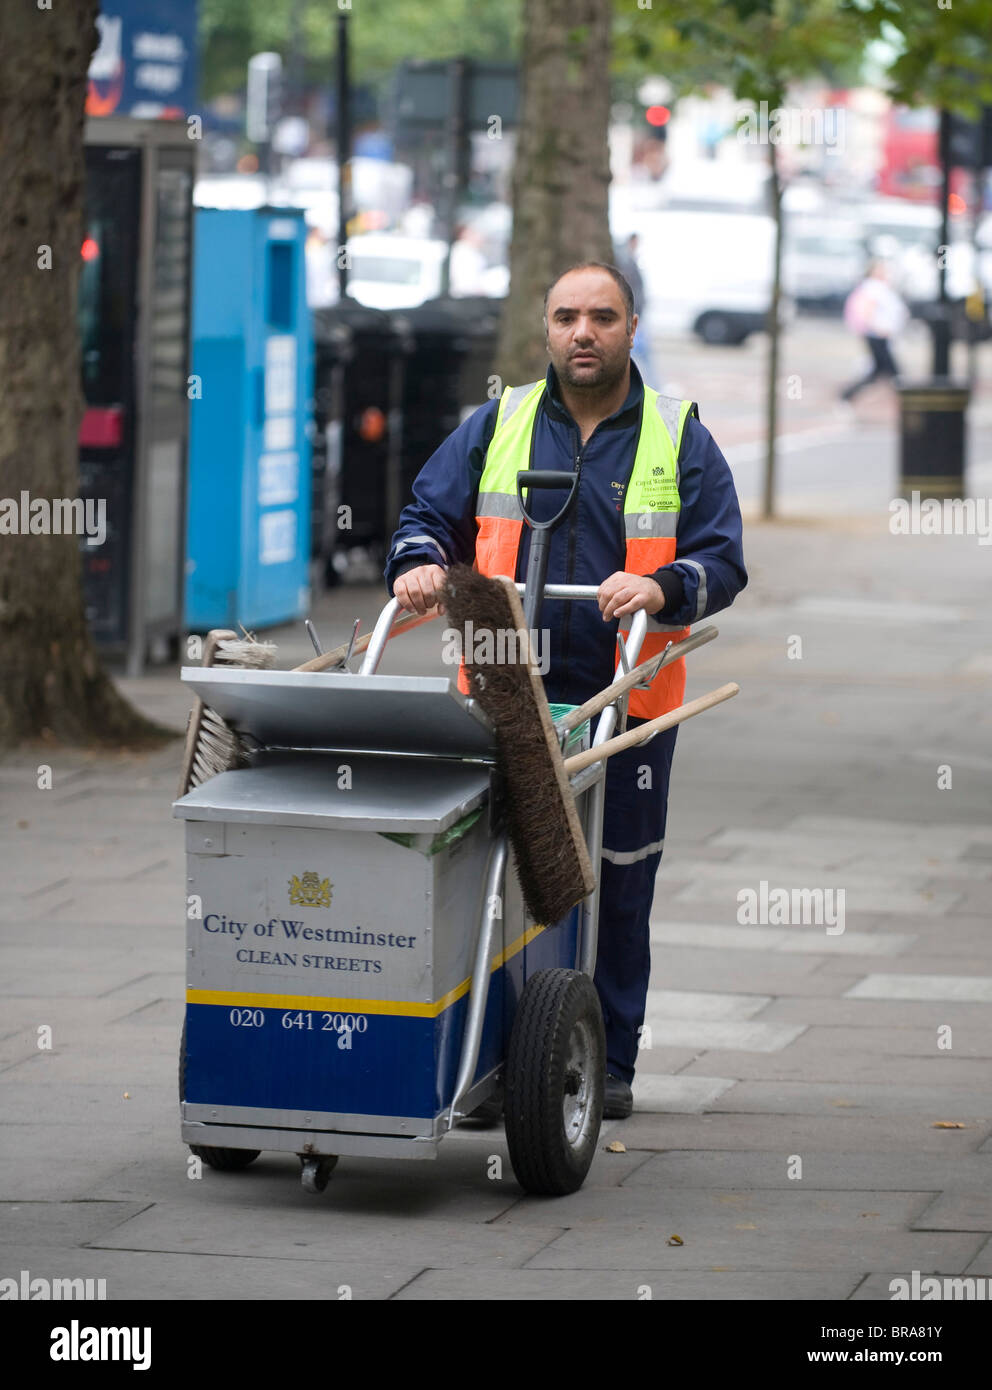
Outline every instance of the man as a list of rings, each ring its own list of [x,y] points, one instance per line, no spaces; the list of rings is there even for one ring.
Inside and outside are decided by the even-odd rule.
[[[580,471],[579,495],[567,521],[552,534],[547,582],[598,585],[598,604],[545,600],[539,626],[551,660],[544,686],[551,702],[580,703],[614,679],[617,626],[629,629],[632,614],[643,608],[650,615],[642,660],[695,622],[728,606],[747,581],[741,547],[741,518],[729,467],[690,403],[658,396],[644,385],[630,355],[637,324],[630,287],[616,267],[589,261],[565,271],[545,292],[546,347],[552,361],[544,381],[504,390],[501,398],[478,409],[440,446],[415,480],[413,501],[403,510],[386,565],[387,585],[404,607],[422,614],[436,604],[448,565],[474,561],[485,574],[509,573],[520,583],[526,572],[530,536],[514,500],[516,468]],[[633,1108],[631,1091],[650,970],[649,916],[665,832],[669,776],[677,727],[607,761],[598,956],[595,978],[603,1009],[607,1046],[606,1117],[625,1118]],[[680,660],[657,675],[650,690],[631,693],[629,726],[681,704],[686,670]],[[564,500],[560,491],[533,490],[527,503],[538,520],[554,516]]]
[[[631,233],[616,254],[616,265],[630,286],[633,295],[634,311],[637,326],[634,336],[632,355],[643,378],[650,379],[656,375],[645,315],[645,297],[643,281],[637,259],[639,240],[637,233]]]

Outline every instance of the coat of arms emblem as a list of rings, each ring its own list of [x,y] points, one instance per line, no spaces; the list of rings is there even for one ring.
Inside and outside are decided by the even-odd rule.
[[[331,893],[332,885],[327,878],[319,879],[316,872],[308,871],[300,877],[293,875],[289,882],[290,904],[317,907],[329,907],[331,902]]]

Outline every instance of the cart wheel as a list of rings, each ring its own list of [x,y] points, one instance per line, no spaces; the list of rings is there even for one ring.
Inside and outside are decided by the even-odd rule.
[[[219,1171],[236,1171],[246,1168],[258,1157],[261,1151],[255,1150],[208,1146],[190,1145],[190,1152],[201,1158],[211,1167]]]
[[[527,981],[512,1027],[506,1070],[505,1127],[512,1167],[523,1189],[534,1194],[563,1195],[576,1191],[585,1179],[594,1156],[601,1122],[605,1081],[605,1038],[599,999],[591,978],[579,972],[558,968],[539,971]]]
[[[315,1194],[323,1192],[327,1186],[331,1173],[337,1164],[339,1158],[335,1155],[323,1155],[319,1156],[299,1155],[302,1167],[301,1176],[301,1183],[304,1190],[310,1193]]]
[[[255,1150],[208,1146],[190,1145],[190,1151],[217,1171],[235,1171],[246,1168],[258,1157],[261,1151]],[[184,1020],[181,1038],[179,1065],[179,1097],[181,1102],[185,1100],[186,1062],[187,1058],[186,1045],[186,1026]]]

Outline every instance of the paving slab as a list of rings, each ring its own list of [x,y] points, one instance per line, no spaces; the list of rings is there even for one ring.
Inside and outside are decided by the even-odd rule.
[[[114,1230],[141,1212],[146,1204],[132,1201],[57,1201],[0,1201],[0,1247],[6,1259],[17,1258],[17,1251],[22,1245],[43,1246],[80,1246],[102,1238],[110,1238]]]
[[[644,1112],[693,1114],[710,1107],[735,1084],[734,1078],[707,1075],[691,1076],[657,1076],[641,1072],[636,1075],[632,1087],[635,1108]]]
[[[921,824],[908,815],[905,821],[877,816],[858,816],[826,817],[813,813],[797,815],[790,829],[797,834],[848,834],[869,843],[886,840],[901,842],[911,839],[927,849],[946,846],[953,850],[955,846],[992,843],[992,825],[950,821]]]
[[[987,1172],[983,1190],[964,1192],[957,1190],[953,1192],[942,1192],[912,1224],[914,1230],[992,1231],[992,1156],[986,1160]]]
[[[796,1181],[786,1189],[733,1190],[712,1188],[697,1190],[634,1185],[557,1198],[554,1204],[555,1220],[570,1231],[628,1232],[638,1238],[651,1237],[663,1245],[674,1232],[684,1238],[726,1237],[738,1232],[780,1233],[801,1243],[805,1235],[851,1230],[853,1236],[868,1228],[880,1235],[898,1232],[926,1208],[933,1194],[925,1192],[902,1192],[813,1189]],[[547,1225],[547,1202],[527,1196],[494,1221],[494,1230]]]
[[[782,1080],[773,1082],[743,1081],[720,1096],[719,1109],[729,1112],[742,1111],[805,1114],[823,1114],[839,1109],[853,1109],[891,1115],[916,1115],[934,1120],[980,1122],[989,1107],[988,1087],[979,1092],[968,1086],[867,1085],[854,1082],[823,1083]]]
[[[982,1246],[964,1272],[968,1275],[992,1278],[992,1239],[988,1239]],[[992,1302],[992,1289],[986,1287],[986,1300]]]
[[[986,1018],[983,1026],[952,1019],[949,1026],[946,1018],[948,1011],[944,1008],[944,1024],[902,1028],[870,1027],[866,1021],[860,1026],[809,1026],[803,1034],[800,1042],[790,1051],[823,1056],[855,1049],[868,1051],[875,1056],[932,1058],[951,1055],[955,1058],[992,1059],[992,1028]],[[937,1029],[951,1027],[950,1048],[942,1049],[939,1044],[946,1035]]]
[[[482,1221],[433,1220],[411,1215],[401,1202],[391,1201],[389,1189],[380,1201],[346,1208],[329,1200],[330,1186],[317,1202],[299,1189],[298,1206],[229,1205],[158,1202],[141,1214],[125,1221],[101,1240],[89,1242],[94,1248],[269,1257],[275,1252],[291,1250],[294,1260],[325,1261],[332,1259],[359,1274],[374,1250],[387,1250],[396,1264],[441,1267],[519,1267],[562,1232],[560,1224],[549,1222],[547,1207],[544,1225],[499,1229]],[[928,1236],[917,1239],[960,1239]]]
[[[708,1020],[717,1021],[749,1019],[772,1002],[771,996],[755,994],[723,993],[716,991],[700,991],[657,989],[650,989],[647,994],[646,1009],[651,1014],[671,1019]]]
[[[924,942],[919,944],[904,955],[885,961],[886,973],[895,976],[900,975],[938,981],[946,978],[947,969],[950,964],[958,977],[966,976],[975,979],[987,978],[992,959],[986,950],[981,949],[977,952],[956,954],[950,962],[936,942]],[[850,974],[850,965],[841,959],[825,959],[821,968],[823,974]]]
[[[973,1235],[879,1231],[866,1220],[863,1231],[819,1229],[814,1240],[805,1239],[802,1232],[741,1230],[726,1234],[683,1235],[684,1245],[672,1248],[663,1237],[636,1228],[570,1229],[527,1262],[530,1269],[639,1269],[716,1271],[801,1270],[864,1273],[881,1265],[951,1274],[960,1273],[975,1256],[980,1238]]]
[[[819,997],[781,996],[767,1005],[758,1016],[762,1019],[786,1021],[807,1022],[810,1026],[851,1027],[866,1031],[883,1030],[929,1030],[932,1036],[937,1027],[950,1022],[958,1028],[983,1030],[989,1023],[989,1013],[987,1004],[969,1002],[884,1000],[846,997]]]
[[[894,882],[889,888],[869,885],[850,890],[849,905],[852,913],[903,913],[942,917],[956,907],[965,912],[974,912],[980,900],[979,896],[946,889],[909,889]],[[716,879],[698,878],[671,895],[673,902],[680,908],[686,902],[720,903],[726,908],[737,903],[736,891],[731,883]],[[844,887],[843,883],[832,885],[812,885],[783,882],[772,886],[803,887],[827,886]],[[757,888],[755,883],[739,883],[740,888]],[[727,866],[719,865],[721,871]]]
[[[788,1046],[804,1031],[801,1025],[794,1025],[753,1021],[722,1021],[683,1019],[673,1020],[663,1014],[650,1011],[645,1015],[645,1022],[651,1029],[652,1042],[674,1047],[680,1044],[699,1050],[723,1049],[765,1053],[778,1051]]]
[[[793,952],[823,955],[829,960],[832,955],[895,956],[919,941],[918,935],[898,932],[866,932],[845,930],[842,934],[831,936],[799,927],[719,926],[692,923],[652,922],[651,945],[688,945],[722,951],[759,951],[763,953]]]
[[[146,1128],[166,1114],[178,1115],[175,1077],[171,1085],[143,1082],[125,1092],[112,1081],[44,1087],[5,1076],[3,1088],[4,1124],[32,1124],[42,1119],[58,1125],[85,1124],[94,1125],[103,1135],[111,1135],[121,1128]]]
[[[979,977],[944,974],[900,975],[891,973],[869,974],[844,992],[847,998],[926,1000],[942,1000],[966,1002],[992,1002],[992,976]]]
[[[20,1269],[26,1269],[32,1277],[105,1280],[106,1300],[147,1301],[290,1301],[383,1300],[393,1297],[422,1272],[418,1266],[403,1266],[372,1254],[358,1268],[354,1262],[298,1260],[282,1256],[277,1258],[167,1254],[150,1252],[83,1249],[54,1252],[50,1247],[25,1245],[13,1252],[0,1251],[2,1277],[20,1277]]]
[[[739,1080],[828,1082],[843,1086],[854,1085],[888,1084],[908,1088],[914,1085],[936,1089],[945,1084],[976,1096],[981,1095],[990,1068],[986,1059],[965,1059],[952,1052],[934,1050],[932,1057],[902,1057],[871,1051],[870,1044],[861,1049],[846,1051],[826,1051],[797,1043],[785,1051],[772,1054],[721,1050],[708,1051],[682,1069],[680,1077],[715,1074],[736,1076]]]
[[[859,1283],[858,1275],[797,1271],[783,1274],[752,1270],[744,1274],[686,1271],[671,1275],[652,1269],[621,1271],[612,1269],[540,1270],[530,1267],[512,1271],[424,1271],[394,1295],[395,1301],[467,1301],[472,1300],[501,1301],[546,1300],[563,1301],[714,1301],[845,1300]]]
[[[992,1117],[964,1122],[962,1129],[936,1129],[929,1118],[871,1113],[851,1114],[850,1110],[836,1109],[827,1114],[707,1113],[691,1116],[640,1114],[636,1108],[632,1117],[616,1124],[615,1135],[632,1150],[669,1151],[718,1148],[734,1152],[776,1148],[787,1153],[872,1151],[884,1155],[908,1150],[932,1156],[936,1176],[953,1158],[974,1152],[992,1153]]]
[[[653,954],[651,982],[656,986],[663,985],[678,992],[700,992],[706,989],[727,993],[739,990],[750,993],[752,997],[788,995],[808,997],[839,996],[864,976],[853,957],[849,974],[823,974],[818,971],[818,963],[822,958],[776,954],[766,962],[753,958],[755,953],[748,953],[749,960],[732,963],[722,954],[705,951],[694,953],[656,950]]]
[[[935,1164],[932,1154],[913,1152],[855,1152],[812,1150],[802,1145],[793,1150],[673,1150],[651,1157],[625,1178],[623,1186],[697,1190],[707,1188],[750,1190],[769,1188],[816,1190],[850,1190],[894,1192],[921,1192],[933,1187],[982,1193],[989,1185],[992,1160],[979,1154],[967,1154]],[[950,1227],[925,1223],[926,1212],[916,1223],[914,1229],[980,1229],[972,1226]],[[793,1159],[801,1158],[801,1169]]]

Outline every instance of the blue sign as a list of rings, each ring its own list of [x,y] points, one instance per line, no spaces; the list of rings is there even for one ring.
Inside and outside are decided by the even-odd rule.
[[[178,118],[196,109],[196,38],[197,0],[102,0],[102,11],[97,20],[100,40],[89,67],[86,111],[89,116],[122,115],[149,118]]]

